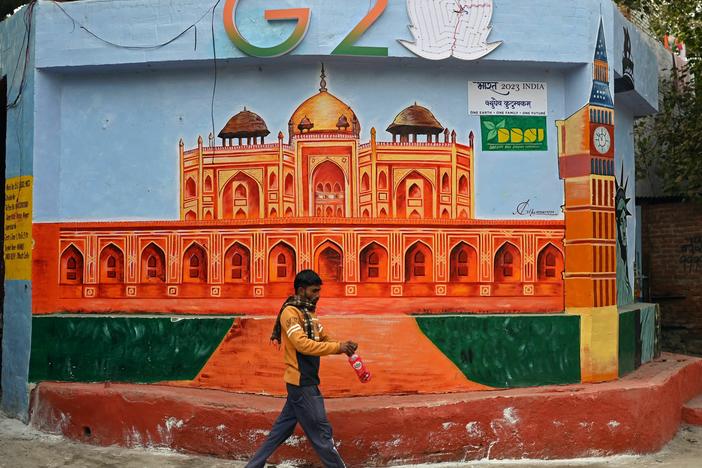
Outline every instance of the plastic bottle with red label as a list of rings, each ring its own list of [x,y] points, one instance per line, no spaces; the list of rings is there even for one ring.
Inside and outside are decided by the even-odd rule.
[[[348,358],[349,362],[356,373],[359,379],[363,383],[368,383],[371,379],[371,374],[363,362],[361,358],[356,354],[354,354]]]

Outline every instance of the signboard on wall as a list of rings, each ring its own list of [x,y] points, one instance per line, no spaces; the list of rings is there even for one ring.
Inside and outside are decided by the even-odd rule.
[[[4,250],[4,257],[6,268],[6,280],[31,280],[32,217],[32,176],[21,176],[7,180],[5,190]]]
[[[546,117],[502,116],[481,116],[482,151],[547,151],[547,142]]]
[[[547,92],[547,82],[517,82],[495,81],[470,81],[469,86],[469,114],[478,116],[491,115],[544,116],[548,115]]]

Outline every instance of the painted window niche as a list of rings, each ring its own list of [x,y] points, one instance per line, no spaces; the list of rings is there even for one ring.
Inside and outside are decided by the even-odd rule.
[[[100,283],[108,284],[113,283],[124,283],[124,256],[122,250],[113,244],[109,244],[101,250],[99,265],[99,275]]]
[[[537,269],[538,281],[548,281],[550,282],[563,280],[562,279],[564,268],[564,263],[563,256],[560,250],[556,248],[553,244],[549,244],[542,249],[538,256]]]
[[[249,282],[250,274],[250,253],[247,247],[235,242],[227,251],[225,255],[225,277],[227,282],[236,283],[244,283]]]
[[[372,282],[376,283],[388,281],[388,254],[386,249],[378,243],[374,242],[364,248],[361,252],[360,256],[361,278],[361,282]]]
[[[507,242],[498,250],[495,256],[495,267],[494,274],[496,282],[502,282],[506,283],[511,282],[521,282],[521,256],[519,251],[516,246],[508,242]]]
[[[325,161],[315,168],[312,179],[315,189],[313,211],[317,216],[332,217],[343,217],[345,212],[346,198],[345,190],[346,184],[345,178],[342,170],[338,165],[330,161]]]
[[[260,196],[259,187],[256,181],[251,177],[244,173],[240,173],[228,180],[225,185],[222,197],[223,214],[225,219],[254,219],[260,217]]]
[[[405,282],[412,283],[433,282],[433,262],[431,249],[425,244],[421,242],[417,242],[408,249],[405,255]]]
[[[185,251],[183,265],[183,282],[188,283],[207,283],[207,257],[205,249],[201,245],[194,243]]]
[[[342,249],[334,242],[327,241],[318,247],[315,257],[316,270],[325,282],[339,282],[343,281],[343,256]]]
[[[83,283],[83,267],[84,261],[82,253],[73,245],[71,245],[65,249],[61,257],[61,284],[76,285]]]
[[[413,172],[400,182],[397,190],[396,205],[396,216],[400,218],[418,219],[429,218],[433,217],[433,188],[431,182],[425,177],[417,172]]]
[[[166,279],[166,271],[165,266],[166,264],[165,255],[162,249],[154,243],[150,243],[143,251],[141,257],[141,283],[163,283]]]
[[[196,181],[192,178],[188,178],[186,184],[186,198],[195,198],[197,195]]]
[[[450,278],[451,282],[476,282],[478,277],[477,252],[472,246],[464,242],[461,242],[452,249],[450,259]]]
[[[292,282],[296,273],[296,255],[294,249],[286,243],[280,242],[271,251],[269,255],[269,281],[274,282]]]

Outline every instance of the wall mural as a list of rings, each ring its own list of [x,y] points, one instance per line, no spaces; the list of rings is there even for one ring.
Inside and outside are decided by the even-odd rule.
[[[322,273],[326,298],[395,298],[395,309],[417,312],[412,297],[443,297],[439,311],[491,311],[558,312],[563,310],[563,223],[559,220],[479,220],[474,217],[474,140],[472,132],[463,142],[456,131],[444,127],[431,109],[415,102],[398,112],[387,128],[388,139],[372,128],[370,141],[360,142],[361,123],[353,109],[328,89],[326,70],[322,69],[318,92],[302,102],[291,114],[285,134],[278,129],[272,142],[265,120],[244,103],[218,134],[189,147],[181,139],[179,147],[180,191],[174,191],[180,206],[180,221],[40,224],[34,237],[45,240],[35,254],[36,280],[42,292],[35,297],[35,312],[122,310],[160,312],[181,311],[186,299],[188,312],[207,313],[218,310],[233,313],[251,313],[252,302],[229,299],[249,299],[263,303],[254,309],[275,311],[280,298],[287,297],[295,272],[310,267]],[[343,302],[345,312],[367,307],[368,302]]]
[[[320,375],[327,395],[334,396],[416,393],[423,394],[490,390],[495,388],[576,383],[580,381],[580,360],[579,317],[561,314],[547,315],[523,315],[389,316],[364,316],[362,333],[357,321],[338,316],[323,317],[324,325],[338,336],[362,335],[364,341],[373,345],[365,346],[364,361],[373,366],[374,376],[372,386],[349,378],[348,368],[341,362],[323,366]],[[175,321],[168,317],[78,317],[74,316],[38,316],[34,321],[29,381],[111,382],[158,383],[162,385],[277,395],[286,395],[286,390],[281,378],[284,368],[283,361],[267,345],[273,319],[247,318],[183,318]]]
[[[361,141],[363,123],[352,106],[332,93],[333,76],[322,67],[317,89],[301,99],[280,104],[292,108],[286,129],[269,129],[265,119],[256,112],[255,101],[235,103],[238,110],[218,132],[194,143],[174,142],[180,184],[172,189],[179,208],[179,220],[39,223],[33,224],[33,330],[30,380],[135,382],[278,395],[286,394],[281,376],[283,361],[265,352],[274,316],[299,269],[315,268],[325,280],[322,318],[335,337],[353,336],[365,344],[364,359],[375,371],[372,386],[349,378],[347,366],[326,366],[321,373],[328,396],[475,391],[509,387],[609,380],[647,360],[656,353],[655,309],[640,310],[635,316],[619,316],[617,309],[617,213],[626,221],[626,182],[622,189],[614,179],[614,114],[603,26],[599,25],[590,102],[566,120],[558,122],[558,169],[564,182],[565,220],[479,219],[475,218],[475,134],[448,128],[441,124],[441,109],[407,95],[407,106],[390,113],[385,133],[371,127],[368,141]],[[537,85],[533,113],[546,104],[537,96],[546,90]],[[350,315],[364,313],[363,328]],[[541,139],[536,123],[532,138]]]
[[[634,299],[633,290],[630,283],[628,256],[628,249],[627,230],[628,224],[627,220],[632,214],[629,210],[628,206],[631,199],[627,196],[628,184],[628,177],[624,180],[624,168],[622,164],[621,171],[620,180],[616,181],[616,191],[615,200],[617,228],[617,303],[621,306],[633,303]]]
[[[471,380],[498,388],[507,388],[517,386],[576,383],[580,381],[579,318],[574,316],[553,315],[549,317],[514,316],[508,317],[493,316],[473,317],[469,321],[460,316],[446,317],[420,317],[417,321],[424,334]],[[529,336],[533,338],[525,341],[519,337]]]
[[[589,102],[566,120],[557,122],[559,139],[559,171],[565,186],[566,255],[568,268],[565,273],[565,312],[581,316],[581,376],[584,381],[610,380],[618,376],[616,332],[618,328],[616,238],[614,156],[614,105],[610,88],[610,72],[603,24],[600,20],[594,59],[593,79]]]
[[[627,192],[635,192],[634,183],[629,184],[629,180],[623,180],[624,174],[633,174],[635,165],[634,156],[634,140],[633,133],[622,134],[617,149],[617,167],[621,176],[617,182],[617,220],[618,226],[617,251],[618,259],[617,272],[618,302],[620,306],[632,303],[635,295],[641,298],[641,263],[636,252],[640,250],[638,244],[640,240],[638,235],[639,227],[634,207],[629,208]],[[614,27],[616,32],[620,31],[624,34],[618,34],[619,50],[621,57],[621,70],[620,75],[615,81],[615,92],[622,102],[632,105],[635,90],[639,93],[646,92],[646,89],[637,90],[635,72],[641,72],[635,65],[635,59],[642,54],[641,38],[638,32],[622,17],[617,17]],[[622,245],[622,241],[628,244]]]
[[[476,60],[489,54],[502,44],[499,42],[487,43],[488,37],[491,31],[490,24],[493,12],[493,0],[407,0],[407,9],[411,22],[409,28],[416,42],[398,41],[413,53],[420,57],[432,60],[440,60],[453,57],[463,60]]]
[[[633,371],[645,363],[660,355],[660,307],[656,304],[641,304],[637,307],[631,306],[620,312],[618,348],[619,354],[618,362],[619,370],[619,376],[623,376]]]
[[[615,80],[615,93],[631,91],[635,89],[634,70],[634,63],[632,55],[632,44],[630,34],[628,28],[624,27],[623,29],[624,33],[624,51],[622,63],[623,76]]]
[[[132,317],[90,317],[71,320],[60,316],[52,316],[33,321],[30,381],[50,380],[73,381],[134,381],[146,383],[168,380],[190,380],[195,378],[232,326],[235,319],[225,318],[203,320]]]

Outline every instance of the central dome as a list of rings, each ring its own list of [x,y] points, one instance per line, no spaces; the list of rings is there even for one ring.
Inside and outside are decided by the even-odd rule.
[[[289,130],[291,134],[298,135],[304,133],[346,133],[358,136],[360,132],[360,126],[354,112],[350,107],[327,90],[325,78],[324,67],[322,67],[320,92],[304,101],[294,112],[289,122]]]

